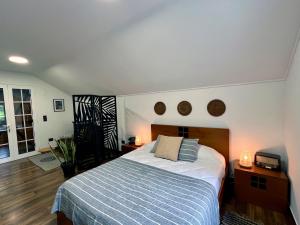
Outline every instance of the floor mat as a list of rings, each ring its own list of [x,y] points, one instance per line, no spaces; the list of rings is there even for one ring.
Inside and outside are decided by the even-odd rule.
[[[48,153],[44,154],[41,154],[30,157],[29,160],[31,161],[45,171],[48,171],[56,168],[60,166],[60,162],[55,157],[52,153]]]
[[[263,223],[258,223],[253,221],[249,219],[239,215],[235,213],[230,212],[226,212],[222,218],[222,220],[221,225],[263,225]]]

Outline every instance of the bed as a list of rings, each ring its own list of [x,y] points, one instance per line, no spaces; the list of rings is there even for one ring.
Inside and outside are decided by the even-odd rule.
[[[217,128],[182,127],[178,126],[151,124],[152,141],[156,141],[158,135],[181,136],[188,138],[198,138],[202,149],[205,154],[199,155],[199,159],[193,163],[180,161],[176,162],[154,157],[150,151],[153,146],[154,142],[148,144],[119,158],[77,176],[67,181],[58,189],[52,211],[57,213],[57,225],[85,224],[83,225],[95,224],[213,224],[219,224],[219,205],[222,201],[229,157],[229,130]]]

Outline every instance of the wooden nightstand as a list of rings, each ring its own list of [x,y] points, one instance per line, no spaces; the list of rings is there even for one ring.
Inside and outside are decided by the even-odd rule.
[[[275,210],[279,211],[284,212],[288,210],[289,202],[289,180],[286,174],[282,172],[273,171],[257,167],[254,165],[251,169],[244,168],[239,166],[239,160],[234,160],[235,186],[235,193],[237,201],[242,202],[247,202],[255,204]]]
[[[123,144],[121,148],[121,155],[127,154],[128,153],[132,151],[137,149],[138,148],[142,146],[143,145],[139,146],[130,144]]]

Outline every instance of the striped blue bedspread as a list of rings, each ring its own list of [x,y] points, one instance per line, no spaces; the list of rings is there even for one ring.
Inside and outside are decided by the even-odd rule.
[[[215,225],[219,224],[219,206],[216,192],[213,186],[205,181],[173,173],[123,158],[119,158],[110,162],[72,178],[61,185],[58,189],[52,211],[54,213],[59,211],[64,213],[68,218],[72,220],[74,225],[93,225],[124,224],[128,225],[143,224],[147,225],[158,224],[174,224],[183,225],[206,224]]]

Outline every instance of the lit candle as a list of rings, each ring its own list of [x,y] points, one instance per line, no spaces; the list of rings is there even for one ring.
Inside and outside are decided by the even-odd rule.
[[[142,144],[142,140],[140,136],[136,136],[135,141],[135,145],[137,146],[141,146]]]
[[[246,151],[243,151],[240,156],[240,160],[239,162],[240,166],[248,168],[251,168],[252,166],[252,160],[250,152]]]

